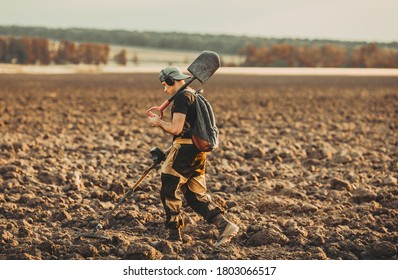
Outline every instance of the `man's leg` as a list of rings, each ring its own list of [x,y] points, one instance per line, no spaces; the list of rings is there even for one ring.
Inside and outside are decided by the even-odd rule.
[[[178,194],[178,190],[182,185],[186,183],[187,179],[175,171],[172,166],[177,155],[178,150],[180,145],[173,146],[161,168],[161,189],[160,194],[162,203],[164,207],[166,215],[165,226],[169,229],[169,234],[168,238],[171,240],[181,240],[180,230],[184,225],[183,219],[180,214],[180,210],[182,206],[182,200]]]
[[[165,225],[170,231],[170,235],[179,235],[179,229],[183,227],[184,223],[182,218],[180,214],[180,210],[182,205],[182,201],[180,197],[177,192],[180,186],[180,178],[170,174],[161,173],[161,177],[162,185],[160,194],[162,203],[165,209],[166,217]],[[170,236],[170,239],[180,239],[179,236],[174,236],[176,237]]]
[[[187,184],[182,190],[188,204],[192,209],[203,217],[206,221],[210,222],[214,217],[223,211],[213,202],[211,198],[207,193],[205,178],[205,174],[204,173],[200,175],[189,179]]]
[[[210,223],[216,225],[220,234],[216,243],[216,246],[220,246],[225,244],[229,242],[239,231],[239,227],[225,218],[221,209],[216,205],[212,202],[210,196],[206,193],[207,191],[205,180],[205,175],[203,174],[197,177],[194,177],[188,180],[188,187],[183,189],[184,194],[188,203],[195,211],[201,215]]]

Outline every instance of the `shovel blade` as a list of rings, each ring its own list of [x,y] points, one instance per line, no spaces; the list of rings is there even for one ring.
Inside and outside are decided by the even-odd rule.
[[[220,66],[220,59],[217,53],[210,51],[203,51],[189,67],[188,70],[191,74],[203,84],[213,75]]]

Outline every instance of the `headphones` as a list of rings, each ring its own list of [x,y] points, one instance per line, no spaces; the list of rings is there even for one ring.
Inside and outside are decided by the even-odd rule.
[[[175,80],[172,76],[168,75],[164,78],[164,81],[167,85],[172,86],[174,85],[175,81]],[[162,70],[163,75],[165,75],[164,70]]]
[[[170,76],[166,76],[164,80],[167,85],[172,86],[173,86],[175,82],[174,78]]]

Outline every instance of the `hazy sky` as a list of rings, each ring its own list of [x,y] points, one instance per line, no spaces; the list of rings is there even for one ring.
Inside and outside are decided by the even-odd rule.
[[[56,27],[84,27],[104,29],[118,29],[144,31],[170,31],[199,33],[244,35],[282,38],[287,37],[295,38],[379,41],[383,42],[398,41],[398,0],[261,0],[225,0],[221,1],[213,0],[190,1],[186,0],[146,0],[142,1],[130,0],[0,0],[0,25],[14,25]]]

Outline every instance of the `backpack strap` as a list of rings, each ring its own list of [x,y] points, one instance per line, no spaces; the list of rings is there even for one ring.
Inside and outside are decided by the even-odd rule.
[[[196,99],[199,93],[200,94],[202,91],[203,93],[203,90],[199,90],[197,91],[191,88],[187,88],[182,91],[182,92],[186,91],[191,93],[194,97],[193,103],[195,103]]]
[[[196,97],[197,93],[197,91],[191,88],[187,88],[182,91],[187,91],[191,93]]]

